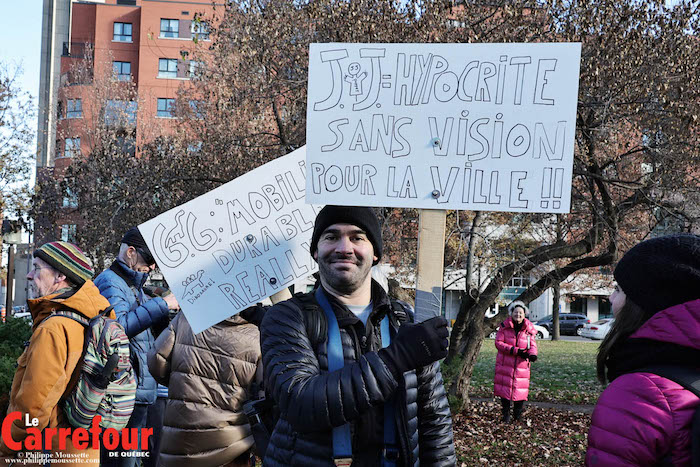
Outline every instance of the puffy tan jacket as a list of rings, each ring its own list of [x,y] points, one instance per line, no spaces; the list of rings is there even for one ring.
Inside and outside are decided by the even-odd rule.
[[[510,316],[501,325],[496,337],[495,345],[498,350],[496,364],[494,383],[494,392],[496,397],[502,397],[509,400],[516,401],[527,400],[530,380],[530,361],[517,355],[518,349],[526,349],[528,354],[537,355],[537,347],[535,338],[536,330],[529,320],[524,319],[521,330],[516,335],[513,321]]]
[[[261,329],[266,388],[279,407],[280,417],[271,436],[264,461],[265,466],[333,467],[332,428],[350,422],[352,433],[353,467],[378,466],[384,444],[384,404],[392,398],[400,456],[397,466],[454,466],[456,462],[450,411],[438,363],[405,374],[397,381],[377,353],[381,346],[380,322],[388,313],[394,336],[401,322],[413,319],[408,310],[394,308],[380,285],[372,281],[373,309],[365,326],[352,312],[328,295],[339,326],[345,364],[342,369],[328,373],[327,318],[311,293],[300,295],[275,305],[266,312]]]
[[[673,466],[690,466],[690,429],[693,414],[700,404],[700,399],[681,385],[655,374],[640,372],[624,374],[614,379],[600,396],[593,413],[588,438],[586,465],[608,466],[627,465],[659,465],[662,460],[670,460]],[[700,349],[700,300],[695,300],[658,312],[629,338],[674,343],[692,349]]]
[[[170,466],[219,466],[230,462],[253,447],[254,441],[242,404],[248,399],[248,389],[255,378],[261,357],[258,328],[236,315],[198,334],[194,335],[183,313],[179,313],[157,340],[153,349],[149,352],[148,363],[151,374],[159,383],[168,386],[168,399],[165,410],[160,448],[159,465]]]
[[[70,427],[61,407],[61,400],[75,385],[79,372],[75,371],[83,352],[85,329],[80,323],[66,317],[55,317],[47,319],[53,312],[67,307],[80,313],[88,319],[95,317],[99,312],[110,306],[109,302],[101,296],[96,286],[90,281],[86,281],[79,289],[56,293],[38,299],[28,300],[29,309],[33,320],[32,333],[29,344],[17,361],[18,366],[12,383],[8,413],[18,411],[22,413],[21,419],[14,422],[11,427],[12,440],[21,441],[27,437],[24,414],[28,414],[30,419],[38,418],[38,429],[62,427]],[[12,452],[4,441],[0,440],[0,453],[7,454]],[[58,439],[54,436],[52,445],[56,448]],[[115,318],[112,311],[110,317]]]

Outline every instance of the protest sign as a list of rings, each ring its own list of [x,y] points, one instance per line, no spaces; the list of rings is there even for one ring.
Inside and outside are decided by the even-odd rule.
[[[569,212],[572,172],[580,54],[580,43],[526,44],[312,44],[310,48],[307,120],[307,201],[328,204],[521,212]]]
[[[315,271],[318,267],[309,254],[309,246],[317,207],[305,203],[305,149],[301,148],[288,155],[270,162],[212,191],[146,222],[139,227],[170,287],[181,306],[194,332],[198,333],[277,292]]]

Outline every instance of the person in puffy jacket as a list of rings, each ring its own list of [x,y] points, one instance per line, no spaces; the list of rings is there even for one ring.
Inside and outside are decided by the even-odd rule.
[[[299,295],[270,307],[260,326],[266,390],[272,395],[279,409],[279,416],[271,436],[264,459],[265,467],[285,466],[328,467],[352,463],[353,467],[375,467],[390,462],[397,466],[456,466],[451,416],[438,361],[447,355],[447,321],[439,316],[418,324],[411,323],[412,311],[390,300],[380,285],[371,278],[371,267],[380,260],[382,252],[381,228],[373,210],[365,207],[324,206],[316,218],[310,248],[312,256],[319,263],[320,279],[314,292]],[[336,328],[339,346],[329,345],[329,326]],[[343,365],[331,371],[335,348]],[[390,345],[383,339],[389,331]]]
[[[149,352],[148,361],[151,374],[159,383],[168,386],[168,399],[166,404],[159,458],[159,466],[172,466],[213,467],[224,465],[228,467],[250,465],[249,451],[254,443],[248,420],[242,408],[260,365],[261,356],[258,327],[245,319],[252,310],[248,309],[195,335],[183,313],[179,313],[164,332],[157,338],[154,348]]]
[[[26,449],[25,441],[32,438],[31,429],[41,431],[50,448],[44,453],[52,459],[51,465],[75,466],[80,465],[96,465],[99,461],[99,450],[73,444],[73,439],[64,437],[65,447],[61,448],[58,432],[72,428],[65,414],[63,400],[76,387],[85,340],[85,329],[82,324],[67,317],[54,316],[56,311],[66,310],[76,312],[90,320],[110,306],[108,302],[99,292],[91,280],[93,271],[90,261],[75,244],[59,241],[44,244],[33,253],[32,268],[27,276],[29,297],[28,305],[32,318],[32,335],[17,363],[17,367],[13,378],[7,415],[14,414],[16,418],[5,426],[0,440],[0,465],[24,465],[29,459],[28,451],[34,455],[41,454],[41,449]],[[27,426],[26,420],[35,420],[34,426]],[[109,317],[114,319],[114,314],[110,312]]]
[[[537,360],[536,330],[532,324],[525,316],[529,311],[526,305],[520,301],[514,301],[509,306],[510,317],[501,324],[495,340],[495,345],[498,350],[496,364],[494,382],[494,392],[496,397],[500,397],[502,406],[502,421],[508,423],[511,419],[510,410],[512,400],[513,403],[513,421],[519,421],[524,408],[524,403],[527,399],[530,381],[530,363]]]
[[[690,466],[690,429],[693,415],[700,404],[700,398],[676,382],[643,370],[650,366],[674,365],[700,371],[700,237],[688,234],[679,234],[647,240],[633,247],[619,261],[614,272],[617,287],[610,299],[615,322],[600,346],[597,361],[598,377],[603,384],[610,382],[599,398],[593,414],[589,432],[586,466],[630,465],[663,465]]]
[[[152,428],[158,425],[164,414],[156,410],[157,384],[148,371],[147,353],[153,346],[155,340],[152,328],[156,327],[165,328],[168,323],[170,311],[180,308],[173,294],[162,297],[151,298],[144,291],[144,285],[155,265],[155,261],[137,227],[133,227],[126,232],[122,239],[118,256],[109,268],[101,273],[94,281],[100,292],[114,308],[117,320],[124,328],[129,339],[132,358],[136,360],[135,368],[138,369],[138,384],[134,409],[126,428]],[[140,463],[140,457],[121,456],[121,447],[111,454],[104,446],[101,451],[101,466],[131,467]],[[154,449],[159,433],[154,432],[149,438],[149,454],[144,463],[151,466],[156,459],[157,453]]]

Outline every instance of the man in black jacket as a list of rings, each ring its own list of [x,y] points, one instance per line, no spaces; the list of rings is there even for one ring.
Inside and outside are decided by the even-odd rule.
[[[371,279],[370,268],[379,261],[382,253],[381,232],[377,218],[370,208],[327,206],[319,212],[315,223],[310,251],[319,265],[320,285],[316,290],[273,306],[265,315],[261,328],[261,337],[266,386],[279,408],[280,416],[270,440],[264,462],[266,466],[288,465],[309,467],[341,465],[364,466],[447,466],[456,464],[450,412],[437,360],[446,357],[448,342],[447,322],[440,316],[418,324],[412,324],[412,311],[390,301],[383,289]]]

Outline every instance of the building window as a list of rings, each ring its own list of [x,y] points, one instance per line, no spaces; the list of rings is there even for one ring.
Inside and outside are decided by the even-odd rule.
[[[196,141],[198,142],[188,144],[187,152],[191,154],[195,154],[201,151],[202,147],[202,142],[200,141]]]
[[[199,119],[204,118],[204,103],[201,101],[194,100],[190,100],[189,102],[189,106],[194,116]]]
[[[177,78],[177,70],[178,66],[177,59],[168,59],[161,58],[159,61],[159,69],[158,78]]]
[[[137,103],[133,101],[108,100],[105,106],[104,115],[106,126],[133,126],[136,124],[137,108]]]
[[[188,74],[190,78],[195,78],[201,75],[201,72],[203,67],[203,63],[202,62],[191,60],[193,61],[189,61],[189,69]]]
[[[197,20],[191,22],[191,33],[192,37],[196,40],[209,40],[209,26],[207,22],[203,21],[195,21]]]
[[[517,276],[513,276],[510,280],[508,284],[508,287],[516,287],[520,288],[527,287],[529,286],[530,282],[529,278],[525,277]]]
[[[119,81],[131,81],[131,62],[115,61],[113,63],[113,74],[115,78]]]
[[[610,300],[606,297],[598,297],[598,306],[599,314],[598,319],[612,318],[614,317],[612,312]]]
[[[76,234],[77,228],[75,224],[65,224],[61,226],[61,240],[65,242],[70,242],[72,243],[76,241]]]
[[[175,102],[175,99],[167,98],[157,98],[157,117],[172,117],[172,108]]]
[[[161,19],[160,26],[160,38],[175,38],[179,37],[179,20],[175,19]]]
[[[68,99],[67,102],[67,109],[66,118],[82,118],[82,103],[81,99]]]
[[[64,194],[62,206],[65,208],[76,208],[78,205],[78,199],[76,194],[72,192],[71,188],[67,188],[65,193]]]
[[[123,155],[127,155],[133,157],[135,156],[136,151],[135,139],[131,136],[125,136],[121,135],[116,137],[116,142],[117,146]]]
[[[80,138],[65,138],[65,146],[64,157],[75,157],[80,155]]]
[[[132,23],[128,23],[114,22],[114,30],[113,41],[122,42],[132,42]]]

